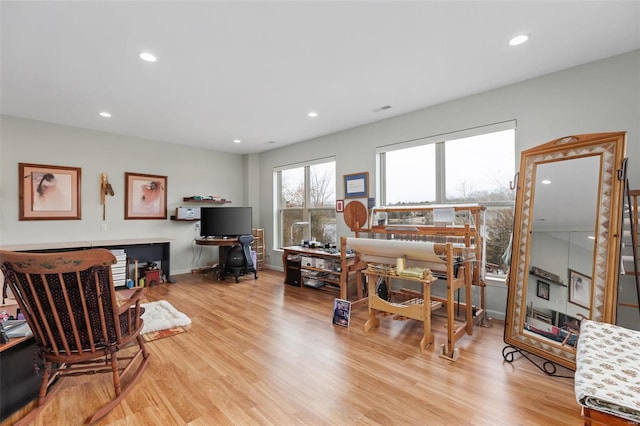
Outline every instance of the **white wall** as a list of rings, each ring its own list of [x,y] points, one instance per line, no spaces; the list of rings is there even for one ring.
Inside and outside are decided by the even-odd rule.
[[[242,156],[134,138],[1,115],[0,141],[0,245],[14,244],[160,237],[171,239],[171,274],[188,273],[194,265],[193,239],[196,234],[195,223],[164,220],[124,220],[124,172],[146,173],[167,176],[168,216],[175,215],[175,207],[188,206],[182,202],[183,197],[195,195],[218,195],[232,201],[234,206],[244,205],[246,190],[245,166]],[[18,221],[18,162],[50,165],[81,167],[81,185],[82,220]],[[100,202],[100,175],[106,171],[116,194],[106,200],[106,232],[102,232],[102,208]],[[216,249],[204,247],[201,265],[210,259],[217,259]]]
[[[535,266],[559,276],[564,285],[550,284],[549,301],[536,296],[538,276],[529,275],[527,290],[527,305],[531,306],[532,301],[534,308],[552,310],[565,313],[577,319],[579,314],[589,317],[589,310],[569,302],[569,279],[568,274],[569,268],[591,277],[593,258],[593,252],[571,242],[586,238],[587,233],[533,232],[531,236],[530,261],[530,267]]]
[[[344,174],[368,171],[371,183],[370,193],[375,193],[376,171],[376,147],[510,120],[517,120],[516,141],[517,164],[520,151],[566,135],[616,131],[627,131],[627,153],[629,158],[632,187],[640,189],[640,50],[464,98],[433,107],[274,150],[260,155],[260,175],[255,184],[260,186],[261,222],[269,239],[273,240],[272,216],[274,209],[272,179],[273,167],[334,155],[337,162],[337,199],[343,198],[342,178]],[[503,317],[506,304],[506,288],[493,287],[488,289],[488,308],[492,317]],[[275,268],[281,268],[281,258],[273,243],[267,245],[265,264]],[[339,216],[338,221],[338,236],[352,234]]]

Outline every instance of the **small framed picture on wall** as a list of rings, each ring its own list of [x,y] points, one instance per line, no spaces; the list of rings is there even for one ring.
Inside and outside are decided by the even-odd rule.
[[[344,186],[345,198],[368,198],[368,171],[359,173],[344,175]]]
[[[542,299],[549,300],[550,296],[550,284],[546,282],[538,280],[537,283],[537,296]]]

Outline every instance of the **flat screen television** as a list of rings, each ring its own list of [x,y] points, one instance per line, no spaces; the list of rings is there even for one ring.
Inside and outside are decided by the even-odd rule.
[[[252,235],[252,207],[201,207],[200,230],[201,237],[233,237],[243,235]]]

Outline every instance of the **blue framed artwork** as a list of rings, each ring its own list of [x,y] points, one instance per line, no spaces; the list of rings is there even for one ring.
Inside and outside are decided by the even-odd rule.
[[[359,173],[344,175],[344,184],[345,198],[368,198],[368,172]]]

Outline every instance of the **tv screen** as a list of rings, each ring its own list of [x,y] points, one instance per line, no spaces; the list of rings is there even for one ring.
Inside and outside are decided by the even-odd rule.
[[[252,234],[252,207],[201,207],[201,226],[200,233],[202,237],[226,237]]]

